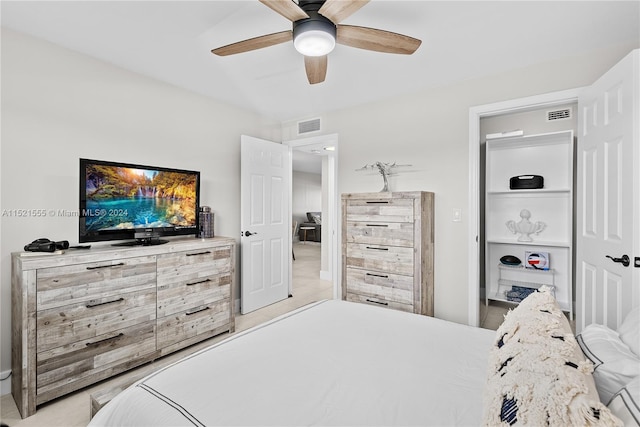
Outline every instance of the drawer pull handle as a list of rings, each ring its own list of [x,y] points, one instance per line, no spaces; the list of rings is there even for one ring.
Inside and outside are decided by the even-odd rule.
[[[119,302],[124,301],[124,298],[122,297],[115,300],[98,303],[88,304],[87,303],[86,308],[92,308],[108,304],[116,303]]]
[[[389,304],[388,302],[384,302],[373,300],[367,298],[366,301],[372,303],[378,304],[381,305],[388,306]]]
[[[117,335],[112,337],[103,339],[98,341],[87,343],[86,344],[87,347],[100,345],[100,344],[111,341],[115,340],[125,335],[122,332]]]
[[[187,316],[195,314],[209,309],[211,307],[206,307],[193,311],[185,313]]]
[[[366,249],[378,250],[382,251],[386,251],[390,250],[388,248],[384,248],[374,247],[367,246]]]
[[[212,252],[210,251],[206,251],[202,252],[192,253],[187,253],[186,256],[194,256],[210,254]]]
[[[209,282],[212,280],[208,278],[206,279],[190,283],[187,283],[186,286],[191,286],[204,283]]]
[[[366,224],[367,227],[387,227],[390,225],[386,224]]]
[[[389,201],[368,201],[365,203],[370,204],[389,204]]]
[[[387,278],[390,276],[386,275],[383,275],[370,273],[366,273],[367,276],[371,276],[383,278]]]
[[[86,267],[87,270],[93,270],[97,269],[108,268],[117,267],[125,265],[123,262],[121,262],[117,264],[107,265],[102,265],[98,266]]]

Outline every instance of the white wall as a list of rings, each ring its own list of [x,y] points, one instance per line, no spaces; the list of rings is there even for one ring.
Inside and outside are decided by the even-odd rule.
[[[211,207],[215,214],[215,234],[237,237],[240,227],[240,134],[246,134],[273,140],[280,140],[280,123],[264,120],[252,113],[218,103],[212,100],[3,28],[1,75],[2,94],[1,167],[1,205],[3,210],[26,209],[78,210],[78,174],[80,157],[129,162],[201,171],[201,203]],[[0,373],[10,369],[10,253],[21,250],[25,244],[41,237],[78,242],[77,218],[48,216],[43,218],[3,216],[1,220],[0,273]]]
[[[306,212],[320,212],[322,208],[322,175],[298,171],[293,171],[292,196],[292,215],[294,220],[298,221],[298,226],[303,222],[308,222]]]
[[[323,133],[339,133],[340,143],[338,180],[340,193],[361,192],[378,192],[382,186],[382,180],[377,173],[357,172],[357,168],[375,161],[411,164],[412,167],[398,169],[398,174],[390,178],[391,189],[398,191],[424,190],[435,192],[435,316],[461,323],[467,323],[468,292],[467,255],[468,224],[469,158],[469,107],[588,85],[636,46],[628,45],[606,51],[595,51],[589,55],[559,59],[555,61],[440,88],[417,91],[411,94],[366,105],[323,114]],[[453,208],[462,208],[462,222],[452,222]],[[283,135],[291,134],[292,121],[284,124]]]

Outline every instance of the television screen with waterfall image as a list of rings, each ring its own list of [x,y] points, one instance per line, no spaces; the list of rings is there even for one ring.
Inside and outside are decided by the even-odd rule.
[[[200,173],[195,171],[84,159],[80,159],[80,217],[79,242],[136,239],[141,244],[152,244],[154,239],[163,236],[191,234],[198,234],[199,190]]]

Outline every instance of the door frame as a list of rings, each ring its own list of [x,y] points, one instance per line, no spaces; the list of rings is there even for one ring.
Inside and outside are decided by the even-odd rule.
[[[339,141],[338,134],[330,134],[284,141],[283,144],[288,145],[290,152],[290,158],[292,162],[292,151],[300,147],[311,148],[310,146],[316,146],[320,149],[325,146],[330,145],[335,147],[335,151],[328,151],[323,156],[327,156],[327,175],[326,179],[327,187],[327,215],[323,214],[323,230],[327,227],[326,231],[329,238],[327,246],[327,256],[329,275],[333,284],[333,299],[338,299],[341,294],[340,289],[340,260],[341,254],[338,240],[341,232],[341,222],[339,221],[340,199],[338,189],[338,161]],[[291,218],[293,214],[292,209],[292,189],[291,187],[289,201],[289,217]],[[292,277],[292,261],[290,258],[290,266],[289,270],[290,278],[290,295],[291,293],[293,284]],[[291,177],[291,186],[293,183],[293,177]],[[326,215],[328,221],[324,220]],[[293,170],[291,166],[291,174]]]
[[[558,105],[577,102],[579,93],[584,89],[580,87],[571,89],[476,106],[469,108],[469,192],[468,196],[469,214],[468,253],[468,325],[476,327],[480,325],[479,313],[480,293],[480,279],[479,274],[480,268],[480,244],[485,243],[479,241],[480,229],[480,213],[479,209],[481,196],[480,191],[480,119],[482,118],[551,107]]]

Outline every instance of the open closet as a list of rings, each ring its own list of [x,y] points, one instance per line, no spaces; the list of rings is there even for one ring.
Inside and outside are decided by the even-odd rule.
[[[563,310],[572,318],[575,298],[574,216],[575,154],[574,136],[577,129],[576,103],[483,118],[480,121],[481,144],[480,149],[480,303],[487,307],[495,305],[505,308],[517,303],[529,293],[543,285],[551,287]]]

